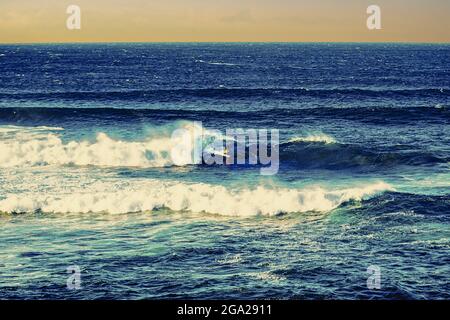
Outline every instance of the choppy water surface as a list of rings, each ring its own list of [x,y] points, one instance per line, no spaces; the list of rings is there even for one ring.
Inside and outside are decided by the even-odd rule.
[[[450,223],[450,129],[450,46],[441,45],[341,44],[127,44],[0,46],[0,298],[112,298],[116,299],[145,298],[291,298],[438,299],[449,298]],[[260,129],[280,129],[280,167],[277,175],[263,177],[256,165],[213,165],[189,163],[176,167],[170,162],[171,132],[178,128],[192,129],[200,121],[208,133],[229,128]],[[80,266],[82,289],[67,290],[67,268]],[[381,273],[381,290],[367,289],[368,266],[379,266]]]

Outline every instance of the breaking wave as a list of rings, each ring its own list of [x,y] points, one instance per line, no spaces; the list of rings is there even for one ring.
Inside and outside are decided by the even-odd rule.
[[[172,132],[159,135],[140,141],[132,141],[116,140],[102,132],[98,133],[94,141],[74,141],[64,142],[60,136],[52,131],[63,130],[63,128],[41,127],[25,127],[7,126],[0,129],[0,167],[15,167],[49,165],[107,166],[114,167],[140,167],[144,168],[194,164],[192,156],[194,141],[186,141],[186,135],[171,135]],[[192,137],[202,143],[213,138],[225,138],[212,131],[202,129],[196,123],[178,122],[176,129],[182,129]]]
[[[288,140],[289,143],[304,142],[313,142],[329,144],[336,143],[336,140],[332,137],[322,133],[320,134],[314,134],[302,137],[294,137]]]
[[[83,142],[72,141],[65,143],[56,134],[49,134],[40,139],[36,139],[6,142],[4,141],[0,142],[0,167],[48,165],[83,165],[106,166],[154,167],[160,167],[172,164],[168,155],[167,144],[171,143],[169,138],[154,139],[149,141],[137,142],[129,142],[111,139],[106,133],[99,133],[94,142],[82,141]]]
[[[94,140],[72,141],[64,141],[60,133],[64,128],[43,126],[35,127],[5,126],[0,127],[0,168],[44,166],[48,165],[63,166],[71,165],[80,166],[155,168],[201,164],[201,156],[193,159],[195,148],[199,146],[206,152],[214,153],[212,146],[215,140],[222,141],[234,138],[221,135],[218,131],[203,129],[199,123],[186,121],[171,122],[170,127],[154,127],[148,138],[132,141],[115,139],[103,132],[98,133]],[[347,169],[382,169],[399,166],[446,164],[449,159],[437,152],[407,148],[402,149],[376,148],[364,145],[339,143],[332,137],[322,133],[294,137],[280,145],[280,165],[304,169],[317,168],[336,170]],[[183,129],[192,139],[187,140],[185,135],[171,135],[177,129]],[[246,154],[250,152],[247,145]],[[220,155],[220,150],[214,150]]]
[[[341,190],[328,190],[321,187],[307,187],[303,189],[271,188],[261,186],[251,189],[250,188],[233,190],[222,186],[202,183],[192,184],[177,182],[165,182],[157,180],[147,180],[131,185],[113,185],[106,188],[89,188],[80,192],[74,192],[63,194],[34,193],[29,195],[19,194],[8,195],[0,201],[0,211],[8,213],[27,213],[39,211],[50,213],[125,213],[150,211],[162,208],[167,208],[174,211],[185,211],[233,216],[276,215],[282,213],[297,213],[313,211],[320,212],[326,212],[336,208],[347,201],[358,201],[389,190],[393,190],[391,186],[383,182],[379,182]]]

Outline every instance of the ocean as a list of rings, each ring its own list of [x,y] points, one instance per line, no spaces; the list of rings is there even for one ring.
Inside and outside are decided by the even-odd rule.
[[[293,43],[107,43],[81,44],[0,45],[0,299],[450,299],[450,48],[449,44]],[[275,175],[261,175],[261,165],[188,163],[175,165],[170,162],[172,132],[178,129],[191,129],[200,123],[206,133],[230,129],[279,130],[279,167]]]

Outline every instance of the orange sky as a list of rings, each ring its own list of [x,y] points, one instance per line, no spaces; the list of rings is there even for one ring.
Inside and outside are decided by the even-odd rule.
[[[229,41],[312,41],[357,42],[361,41],[442,42],[450,42],[450,0],[444,0],[314,0],[69,0],[0,0],[0,43],[56,42],[120,42]],[[82,8],[82,30],[67,30],[66,25],[66,7],[74,3]],[[380,5],[382,12],[382,30],[368,30],[366,26],[366,7],[372,4]]]

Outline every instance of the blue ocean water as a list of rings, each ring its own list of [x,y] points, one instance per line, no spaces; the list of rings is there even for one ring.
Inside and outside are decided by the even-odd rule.
[[[289,44],[283,43],[187,44],[86,44],[0,45],[0,298],[111,299],[175,298],[236,299],[450,299],[450,46],[446,44]],[[193,121],[201,122],[204,128],[225,132],[227,128],[280,129],[280,169],[275,176],[261,176],[259,166],[190,164],[179,166],[167,165],[171,131],[191,127]],[[81,289],[67,289],[69,266],[81,268]],[[379,267],[381,289],[368,289],[369,266]]]

